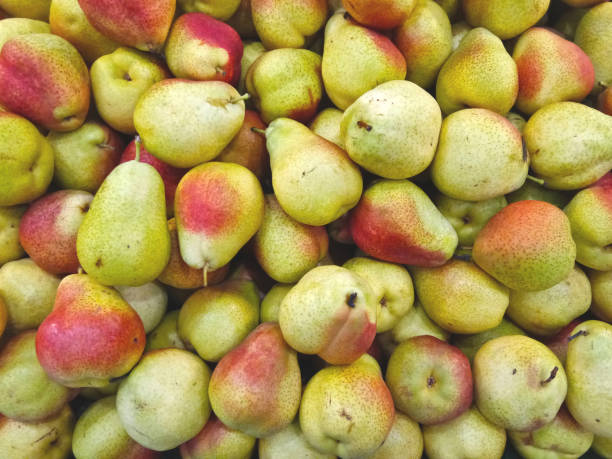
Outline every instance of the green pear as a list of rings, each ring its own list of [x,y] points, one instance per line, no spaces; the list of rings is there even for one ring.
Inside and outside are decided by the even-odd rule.
[[[402,54],[392,42],[384,35],[360,25],[344,11],[340,10],[328,20],[325,30],[325,38],[322,65],[322,76],[326,92],[336,107],[342,110],[347,108],[359,97],[366,92],[384,82],[394,80],[403,80],[406,75],[406,62]]]
[[[557,20],[554,25],[554,28],[564,36],[567,40],[574,41],[576,31],[579,23],[584,16],[588,12],[588,8],[573,8],[564,12]]]
[[[440,327],[433,321],[429,317],[426,313],[421,303],[417,300],[412,308],[402,317],[399,320],[392,330],[393,341],[398,344],[406,340],[415,336],[426,335],[431,335],[443,341],[448,341],[450,337],[450,333]]]
[[[529,167],[529,157],[524,149],[520,132],[504,117],[489,110],[481,109],[467,109],[457,111],[446,118],[442,124],[439,143],[431,169],[432,181],[441,192],[452,198],[469,201],[481,201],[501,196],[520,188],[525,182]]]
[[[0,207],[0,267],[6,263],[21,258],[25,253],[19,241],[19,225],[21,218],[27,209],[27,206],[14,206],[12,207]]]
[[[237,10],[240,4],[240,0],[177,0],[177,6],[182,8],[186,12],[197,12],[204,13],[224,21],[230,18]]]
[[[593,271],[595,270],[589,272],[588,276],[591,284],[592,298],[591,310],[595,316],[604,321],[610,323],[612,322],[612,271]]]
[[[157,278],[168,262],[170,254],[170,239],[166,218],[166,209],[163,180],[152,165],[133,160],[117,166],[104,181],[94,198],[77,234],[77,256],[84,270],[99,282],[105,285],[122,285],[137,286],[145,284]]]
[[[40,20],[18,17],[7,18],[0,21],[0,50],[7,41],[16,36],[31,33],[51,33],[49,24]]]
[[[452,44],[452,51],[454,52],[459,46],[464,37],[474,28],[464,21],[460,21],[452,24],[451,30],[453,35]]]
[[[282,301],[287,294],[295,284],[277,284],[272,287],[261,301],[260,316],[260,322],[278,322],[278,315]]]
[[[477,352],[483,344],[491,340],[502,336],[515,335],[526,335],[526,333],[505,317],[498,326],[488,330],[479,333],[468,335],[454,335],[452,338],[452,344],[458,347],[468,358],[471,363]]]
[[[174,310],[169,312],[165,315],[157,326],[147,337],[145,351],[146,352],[158,349],[171,348],[186,349],[185,343],[181,339],[178,332],[178,324],[179,310]]]
[[[393,458],[416,459],[421,459],[423,452],[423,436],[418,423],[401,413],[397,412],[391,429],[384,442],[369,459],[388,459]]]
[[[609,389],[610,382],[612,375],[612,325],[605,322],[594,320],[589,320],[580,324],[572,331],[572,335],[568,338],[569,342],[565,367],[567,372],[568,379],[567,406],[574,419],[587,430],[599,436],[612,437],[612,394]]]
[[[244,47],[241,62],[241,72],[240,81],[238,85],[238,89],[240,93],[246,92],[246,77],[251,66],[258,58],[266,52],[266,49],[262,43],[258,41],[246,41],[242,43]]]
[[[138,286],[117,286],[115,287],[126,302],[136,311],[143,323],[145,333],[151,332],[159,323],[166,312],[168,301],[168,296],[165,290],[159,285],[153,282]]]
[[[431,95],[415,84],[408,81],[390,81],[381,84],[360,96],[344,113],[341,124],[341,138],[349,157],[365,169],[381,177],[392,179],[403,179],[412,177],[424,171],[433,160],[439,137],[442,118],[439,106]]]
[[[596,435],[592,444],[593,450],[603,458],[606,459],[612,459],[612,438],[602,437]]]
[[[25,2],[21,0],[0,0],[0,8],[11,16],[29,18],[43,21],[47,21],[49,15],[49,11],[51,0],[29,0]]]
[[[343,113],[342,111],[335,108],[325,108],[319,112],[309,125],[309,128],[316,134],[334,143],[343,149],[345,149],[340,129]]]
[[[312,459],[336,459],[335,455],[321,453],[308,443],[301,430],[298,422],[294,422],[282,430],[270,436],[259,439],[259,458],[264,459],[291,458],[289,457]]]
[[[135,128],[142,138],[146,150],[161,160],[175,167],[189,168],[210,160],[219,155],[239,131],[243,123],[245,114],[245,104],[243,99],[231,85],[218,81],[195,81],[176,79],[166,79],[155,84],[145,91],[139,99],[134,110],[133,119]]]
[[[208,396],[208,389],[211,373],[208,367],[200,358],[185,350],[168,348],[152,351],[146,354],[121,384],[117,393],[116,406],[121,423],[129,435],[144,447],[158,451],[170,450],[191,439],[204,427],[211,413],[211,408]]]
[[[443,113],[447,115],[464,108],[485,108],[503,115],[511,109],[515,102],[518,92],[518,74],[515,62],[505,49],[501,40],[485,28],[479,27],[468,32],[457,48],[446,60],[439,73],[436,86],[436,97]]]
[[[535,200],[548,202],[560,208],[564,208],[568,203],[572,196],[569,192],[549,189],[532,180],[526,180],[523,186],[505,196],[508,203],[512,203],[524,200]]]
[[[531,157],[531,167],[536,176],[543,179],[547,188],[566,190],[579,189],[594,183],[612,168],[612,117],[585,105],[573,102],[558,102],[543,107],[530,117],[524,129],[524,138]]]
[[[517,335],[499,337],[485,343],[476,353],[472,367],[475,387],[475,399],[478,409],[490,422],[505,429],[519,431],[533,431],[553,421],[565,398],[568,386],[566,374],[561,363],[554,353],[543,344],[529,337]]]
[[[359,168],[352,162],[344,151],[336,145],[315,134],[302,124],[287,118],[279,118],[272,122],[266,130],[267,147],[270,155],[272,174],[272,183],[277,200],[285,212],[294,219],[307,225],[320,226],[330,223],[340,217],[357,204],[361,195],[363,184]]]
[[[26,119],[12,113],[0,111],[0,149],[3,153],[0,159],[0,206],[12,206],[29,202],[44,194],[52,179],[54,159],[52,147],[32,123]]]
[[[462,4],[466,20],[472,25],[476,27],[485,27],[500,38],[504,40],[515,37],[534,25],[546,14],[551,0],[463,0]]]
[[[595,84],[592,91],[596,94],[602,92],[606,88],[612,85],[612,59],[610,59],[608,44],[612,38],[612,5],[608,2],[601,2],[601,4],[595,6],[587,11],[578,24],[575,34],[574,41],[589,57],[595,70]]]

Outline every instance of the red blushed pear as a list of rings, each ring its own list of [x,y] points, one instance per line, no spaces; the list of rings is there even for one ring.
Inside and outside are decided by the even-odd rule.
[[[598,109],[604,113],[612,116],[612,87],[609,87],[601,93],[598,97]]]
[[[227,426],[252,436],[259,437],[270,435],[288,426],[294,418],[299,408],[301,393],[301,376],[296,353],[284,340],[278,324],[268,322],[260,325],[237,347],[223,357],[214,370],[209,384],[209,395],[212,408],[221,421]]]
[[[58,131],[68,131],[76,129],[83,124],[89,108],[90,96],[89,76],[87,66],[78,52],[69,42],[58,36],[45,33],[37,33],[17,36],[5,43],[0,53],[0,104],[10,111],[24,116],[48,129]]]
[[[458,243],[458,236],[452,226],[443,216],[424,192],[418,187],[408,180],[380,180],[371,185],[364,193],[358,205],[352,212],[350,222],[351,235],[358,247],[369,255],[385,261],[416,266],[429,267],[441,266],[452,256]]]
[[[79,227],[94,196],[85,191],[69,190],[62,190],[46,195],[32,203],[22,218],[19,228],[19,239],[21,245],[29,256],[44,270],[54,274],[76,273],[80,265],[76,254],[76,238]]]
[[[117,0],[79,0],[79,4],[88,20],[97,30],[107,37],[119,43],[145,51],[157,52],[161,50],[168,34],[176,8],[176,0],[133,0],[129,1]]]
[[[343,0],[343,6],[354,19],[360,23],[366,26],[378,29],[392,29],[401,25],[410,15],[417,3],[417,0]]]
[[[107,384],[110,380],[124,375],[135,365],[144,350],[145,342],[145,334],[143,324],[137,313],[125,302],[117,291],[98,283],[86,274],[74,274],[64,278],[58,288],[54,308],[39,327],[36,336],[36,349],[39,362],[50,378],[68,387],[101,387]]]

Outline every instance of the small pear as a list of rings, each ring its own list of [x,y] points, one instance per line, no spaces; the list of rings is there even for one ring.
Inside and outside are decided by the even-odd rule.
[[[421,303],[417,300],[412,308],[398,322],[391,331],[394,343],[401,343],[414,336],[427,335],[433,336],[443,341],[448,341],[450,337],[450,333],[440,327],[433,321],[429,317],[426,313]]]
[[[342,137],[340,131],[340,127],[343,115],[343,112],[335,108],[325,108],[319,112],[309,125],[309,128],[316,134],[334,143],[343,149],[345,149]]]
[[[283,299],[295,284],[277,284],[272,287],[261,301],[260,316],[260,322],[278,322],[278,313]]]
[[[256,438],[242,432],[230,428],[224,425],[213,413],[204,427],[195,437],[180,446],[181,459],[225,458],[240,459],[250,459],[255,448]]]
[[[474,27],[485,27],[493,33],[503,40],[515,37],[537,23],[546,13],[550,4],[550,0],[463,0],[462,4],[464,13],[467,21]]]
[[[19,231],[20,221],[28,206],[14,206],[12,207],[0,207],[0,267],[8,262],[22,258],[25,254],[24,250],[21,246],[19,240]]]
[[[515,335],[526,335],[526,333],[509,320],[504,318],[497,327],[492,328],[479,333],[466,335],[454,335],[452,338],[452,344],[458,347],[468,358],[472,362],[477,352],[483,344],[491,340],[502,336]]]
[[[179,335],[178,330],[178,322],[179,310],[174,310],[167,313],[162,319],[155,329],[148,334],[145,348],[145,352],[151,351],[156,349],[171,348],[185,349],[186,347]]]
[[[243,55],[241,61],[241,70],[240,81],[238,87],[239,92],[242,93],[246,91],[246,78],[248,71],[253,63],[262,55],[266,52],[266,49],[262,43],[258,41],[243,41]]]

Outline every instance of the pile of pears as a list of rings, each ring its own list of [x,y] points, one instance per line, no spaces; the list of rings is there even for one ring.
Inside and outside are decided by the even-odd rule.
[[[0,0],[0,458],[5,459],[241,459],[256,458],[463,459],[612,457],[612,1],[595,0]]]

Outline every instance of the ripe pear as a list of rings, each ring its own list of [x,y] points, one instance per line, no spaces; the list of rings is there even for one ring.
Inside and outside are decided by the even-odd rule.
[[[601,93],[598,97],[598,104],[597,108],[604,113],[612,116],[612,87],[609,87]]]
[[[181,459],[223,458],[242,459],[250,459],[255,448],[256,439],[253,437],[242,432],[230,428],[224,425],[213,413],[204,427],[195,437],[180,446]]]
[[[426,453],[429,459],[467,459],[476,458],[501,459],[506,445],[506,433],[504,429],[491,423],[473,406],[458,417],[446,422],[434,425],[423,426],[423,435]]]
[[[132,307],[139,316],[143,323],[144,329],[147,334],[153,330],[159,323],[162,319],[166,311],[168,300],[167,292],[160,286],[153,282],[149,283],[137,287],[125,286],[116,286],[116,290],[120,293],[121,297]]]
[[[548,202],[560,208],[564,208],[570,200],[573,195],[569,192],[565,191],[555,190],[548,189],[532,180],[526,180],[522,187],[506,196],[508,203],[511,203],[524,200],[535,200]]]
[[[343,0],[343,4],[351,17],[361,24],[374,29],[394,29],[402,24],[408,18],[412,15],[418,0]]]
[[[443,341],[448,341],[450,337],[450,333],[440,327],[434,322],[427,315],[421,303],[417,300],[407,314],[400,318],[397,323],[391,331],[393,340],[397,344],[401,343],[414,336],[427,335],[433,336]]]
[[[605,272],[592,270],[588,274],[591,285],[592,297],[591,312],[601,320],[611,323],[612,321],[612,271],[607,271]]]
[[[145,333],[142,322],[138,315],[116,290],[102,285],[86,274],[73,274],[64,278],[58,287],[52,312],[47,316],[38,329],[36,336],[36,351],[38,359],[49,377],[68,387],[103,387],[112,379],[123,375],[130,371],[139,359],[145,347]]]
[[[260,322],[278,322],[278,313],[283,299],[295,284],[277,284],[272,287],[261,301],[260,314]]]
[[[215,270],[227,264],[257,231],[261,225],[264,213],[264,198],[260,183],[252,172],[238,164],[218,162],[208,162],[192,169],[183,177],[177,189],[175,201],[175,215],[181,255],[186,264],[197,269],[204,269],[205,277],[208,270]]]
[[[521,133],[504,117],[487,109],[466,109],[457,111],[443,120],[440,136],[440,140],[431,168],[432,181],[441,192],[452,198],[469,201],[481,201],[501,196],[520,188],[525,182],[529,167],[529,157],[523,147]]]
[[[106,123],[118,131],[128,134],[133,134],[136,130],[133,117],[135,108],[140,96],[156,83],[168,77],[169,74],[161,60],[152,55],[128,48],[121,47],[96,59],[91,68],[91,78],[93,94],[97,110]]]
[[[210,160],[218,156],[239,131],[244,119],[245,105],[237,91],[227,83],[218,81],[193,81],[178,79],[169,79],[156,83],[139,98],[134,111],[134,124],[143,141],[145,147],[149,152],[163,161],[175,167],[189,168]]]
[[[238,32],[241,38],[246,39],[254,39],[258,37],[253,23],[251,7],[251,0],[241,0],[237,9],[231,17],[225,22]],[[220,3],[229,3],[222,0]]]
[[[532,114],[540,108],[551,103],[568,100],[580,102],[590,93],[595,81],[594,67],[589,58],[576,44],[561,37],[549,29],[538,27],[534,27],[521,35],[514,48],[513,57],[517,65],[519,77],[519,91],[517,101],[517,109],[526,114]]]
[[[475,241],[472,254],[474,260],[478,266],[506,286],[515,290],[535,291],[549,288],[565,279],[573,269],[576,256],[576,245],[572,238],[569,218],[559,209],[551,204],[541,201],[526,200],[510,204],[497,213],[485,226],[478,235]]]
[[[373,459],[387,459],[391,458],[420,459],[423,453],[423,436],[419,424],[409,418],[401,413],[397,412],[392,427],[383,444],[370,458]]]
[[[167,313],[162,319],[155,329],[148,334],[145,348],[145,352],[151,351],[156,349],[171,348],[185,349],[186,347],[178,333],[178,322],[179,310],[174,310]]]
[[[8,262],[22,258],[25,254],[24,250],[21,246],[19,240],[19,231],[20,221],[28,206],[14,206],[12,207],[0,207],[0,267]]]
[[[155,280],[167,265],[170,254],[170,240],[167,224],[163,181],[157,172],[151,165],[134,160],[117,166],[104,181],[94,198],[77,234],[77,254],[83,269],[99,282],[105,285],[120,285],[139,286]]]
[[[403,80],[406,76],[406,62],[402,54],[397,48],[392,41],[382,34],[362,26],[353,20],[348,13],[340,10],[331,17],[327,23],[325,30],[325,39],[322,63],[322,76],[326,92],[331,100],[339,109],[344,110],[350,106],[356,99],[366,92],[384,82],[394,80]]]
[[[504,318],[497,327],[492,328],[479,333],[467,335],[454,335],[452,338],[452,344],[458,347],[468,358],[472,362],[475,355],[483,344],[491,340],[502,336],[515,335],[526,335],[525,332],[509,320]]]
[[[183,10],[187,12],[199,12],[207,14],[223,21],[228,20],[236,11],[240,5],[240,0],[177,0],[177,5]]]
[[[530,333],[541,336],[549,336],[558,333],[561,329],[572,321],[586,312],[591,304],[591,288],[588,278],[580,268],[575,267],[566,279],[555,285],[545,290],[532,292],[517,290],[510,290],[510,302],[507,312],[508,316],[520,327]]]
[[[537,23],[546,13],[551,0],[464,0],[462,3],[466,20],[474,27],[484,27],[486,28],[503,40],[515,37]]]
[[[336,459],[335,455],[321,453],[308,442],[301,430],[298,422],[294,422],[284,429],[274,434],[259,440],[259,446],[258,451],[260,459],[272,459],[297,457],[311,459]]]
[[[599,436],[595,436],[593,441],[592,446],[593,451],[603,458],[608,459],[612,458],[612,438],[603,437]]]
[[[585,320],[581,318],[574,320],[564,327],[556,334],[553,336],[541,340],[559,359],[564,366],[566,364],[567,350],[569,343],[568,339],[572,334],[573,330]]]
[[[342,137],[340,131],[340,125],[342,120],[343,112],[335,108],[325,108],[319,112],[309,125],[309,128],[316,134],[334,143],[343,149],[345,149]]]
[[[531,156],[531,167],[536,176],[544,180],[546,187],[554,189],[567,190],[579,189],[594,183],[612,168],[612,117],[587,106],[573,102],[557,102],[543,107],[530,117],[525,127],[524,136],[527,148]]]
[[[434,158],[442,121],[442,117],[439,106],[431,95],[415,84],[407,81],[389,81],[378,86],[362,95],[344,111],[340,129],[343,144],[350,158],[365,169],[381,177],[393,179],[402,179],[414,176],[424,171]]]
[[[290,0],[251,0],[251,6],[252,18],[257,34],[267,49],[286,48],[303,48],[308,38],[312,36],[324,25],[327,18],[327,0],[305,0],[298,2]]]
[[[116,42],[106,37],[90,24],[77,0],[52,0],[49,15],[49,21],[51,32],[62,37],[71,43],[80,53],[88,64],[90,64],[101,56],[111,53],[117,49],[120,45]]]
[[[37,328],[52,310],[58,287],[60,283],[60,279],[37,266],[29,257],[9,262],[0,267],[0,295],[6,307],[8,314],[7,327],[12,331],[22,331]]]
[[[80,190],[95,193],[106,177],[119,162],[123,145],[122,140],[117,133],[101,122],[91,120],[86,122],[76,130],[69,132],[56,132],[52,131],[48,134],[47,138],[53,149],[55,170],[54,175],[54,184],[63,189]]]
[[[303,354],[317,354],[326,361],[334,365],[350,364],[367,351],[374,339],[376,332],[376,323],[377,305],[374,293],[366,279],[348,269],[331,265],[314,268],[301,278],[282,300],[279,311],[279,322],[284,338],[291,347]]]
[[[246,88],[265,123],[269,123],[278,118],[287,117],[306,124],[314,117],[323,94],[323,83],[321,77],[321,56],[309,50],[301,49],[283,48],[266,52],[251,65],[246,76]],[[284,80],[284,84],[276,84],[280,80]]]
[[[46,190],[50,183],[53,176],[53,151],[47,140],[43,137],[32,123],[18,115],[7,112],[0,112],[0,149],[3,153],[0,159],[0,206],[12,206],[28,202],[41,196]]]
[[[286,118],[279,118],[272,122],[266,130],[267,147],[270,155],[272,175],[272,183],[275,195],[280,205],[289,216],[301,223],[314,226],[323,226],[337,219],[357,204],[361,195],[363,183],[359,169],[349,158],[346,152],[333,143],[315,134],[299,122]]]
[[[90,95],[89,73],[86,65],[78,51],[67,41],[59,36],[48,33],[35,33],[17,36],[6,42],[0,52],[0,86],[4,89],[0,94],[0,104],[10,111],[25,116],[30,120],[47,128],[58,131],[71,131],[82,125],[89,109]]]
[[[464,108],[484,108],[504,115],[511,109],[515,102],[518,92],[518,74],[515,62],[507,52],[501,40],[491,32],[481,26],[467,33],[457,48],[446,60],[439,73],[436,86],[436,98],[441,108],[443,113],[447,115]]]
[[[299,417],[300,426],[308,442],[320,452],[348,458],[368,456],[376,451],[384,442],[393,425],[395,411],[391,394],[382,377],[381,370],[375,359],[368,355],[364,355],[349,366],[330,366],[321,370],[312,377],[305,388],[301,403]]]
[[[224,356],[215,368],[212,375],[209,390],[210,399],[213,410],[222,422],[229,427],[256,437],[264,437],[284,429],[292,422],[298,410],[301,392],[301,376],[296,354],[284,341],[279,325],[272,323],[265,323],[260,325],[237,347]]]
[[[459,21],[452,24],[451,29],[453,35],[452,42],[452,51],[454,52],[459,46],[464,37],[473,29],[467,22],[463,21]]]
[[[593,93],[598,93],[602,91],[606,88],[612,86],[612,61],[609,54],[609,48],[606,44],[612,39],[612,4],[609,2],[600,2],[602,3],[590,9],[581,19],[576,30],[574,41],[589,57],[595,69],[595,84],[593,88]]]
[[[565,398],[567,391],[567,380],[565,371],[559,359],[543,344],[529,337],[518,335],[512,335],[496,338],[487,342],[479,349],[474,358],[473,371],[476,403],[479,410],[489,421],[498,426],[510,430],[526,432],[535,430],[553,421]]]
[[[199,433],[206,423],[211,413],[208,391],[211,372],[208,367],[199,357],[185,350],[167,348],[148,352],[121,384],[117,393],[116,406],[121,423],[129,435],[138,443],[147,448],[157,451],[170,450],[189,440]]]
[[[419,266],[441,266],[453,255],[458,242],[457,234],[451,225],[442,215],[424,192],[418,187],[408,180],[380,180],[373,183],[364,193],[358,205],[351,213],[350,225],[352,237],[359,248],[374,258],[395,263]]]
[[[262,43],[258,41],[243,41],[243,53],[241,61],[241,70],[240,81],[238,85],[238,89],[241,93],[246,91],[246,77],[251,66],[257,59],[266,52],[266,49]]]
[[[49,16],[49,11],[51,0],[29,0],[25,2],[21,0],[0,0],[0,8],[11,16],[29,18],[43,21],[47,21]]]
[[[452,37],[451,24],[447,15],[439,4],[431,0],[419,0],[411,14],[394,32],[394,42],[406,59],[407,67],[406,79],[415,83],[424,88],[429,88],[433,85],[441,67],[452,51]]]
[[[575,328],[569,338],[566,362],[566,369],[568,378],[567,407],[574,418],[583,427],[596,435],[607,437],[612,437],[612,395],[609,389],[609,383],[612,372],[612,367],[610,357],[612,353],[612,325],[598,320],[590,320],[582,323]]]
[[[31,33],[51,33],[49,24],[40,20],[18,17],[7,18],[0,21],[0,50],[7,41],[16,36]]]

